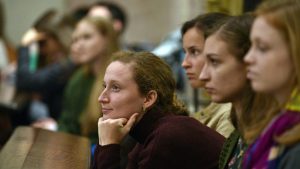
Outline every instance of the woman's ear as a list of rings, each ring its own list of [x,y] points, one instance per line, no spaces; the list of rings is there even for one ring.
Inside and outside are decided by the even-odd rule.
[[[154,90],[150,90],[146,96],[145,100],[143,105],[144,109],[147,109],[153,105],[154,105],[155,101],[156,103],[157,97],[157,92]]]

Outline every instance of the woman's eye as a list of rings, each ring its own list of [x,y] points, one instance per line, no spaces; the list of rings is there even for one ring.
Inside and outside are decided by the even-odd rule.
[[[78,40],[78,38],[74,38],[71,40],[71,44],[73,44],[77,42]]]
[[[112,91],[116,92],[120,90],[119,86],[115,85],[112,86]]]
[[[81,37],[86,40],[86,39],[90,39],[91,35],[89,34],[85,34]]]
[[[213,58],[209,58],[209,61],[213,66],[217,66],[219,62],[219,61]]]
[[[267,44],[263,42],[259,41],[255,42],[254,43],[253,41],[252,46],[254,46],[258,51],[263,53],[264,52],[268,52],[266,51],[270,49],[269,48]]]
[[[258,45],[257,48],[260,52],[266,52],[268,49],[266,46]]]
[[[192,56],[197,56],[201,53],[196,49],[192,49],[190,52]]]

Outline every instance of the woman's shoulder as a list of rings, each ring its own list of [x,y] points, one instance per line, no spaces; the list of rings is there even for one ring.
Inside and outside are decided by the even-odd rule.
[[[184,142],[188,141],[187,138],[194,140],[201,140],[201,142],[206,139],[208,140],[210,139],[222,142],[225,139],[220,134],[206,126],[201,123],[195,119],[190,117],[184,116],[170,116],[167,118],[165,118],[160,121],[157,129],[157,133],[161,135],[161,137],[167,139],[167,140],[172,139],[176,139],[178,140],[183,139]]]

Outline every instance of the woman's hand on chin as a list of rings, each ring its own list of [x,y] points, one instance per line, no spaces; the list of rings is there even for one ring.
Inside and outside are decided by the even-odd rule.
[[[137,119],[138,113],[136,113],[132,115],[128,121],[126,118],[110,119],[108,119],[104,120],[103,118],[99,118],[98,123],[98,129],[99,145],[104,146],[104,145],[115,144],[120,144],[122,140],[129,132],[135,123]]]

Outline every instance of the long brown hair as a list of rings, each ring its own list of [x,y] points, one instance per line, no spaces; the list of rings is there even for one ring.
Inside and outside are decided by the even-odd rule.
[[[235,112],[235,109],[231,113],[231,118],[233,123],[239,130],[246,142],[249,143],[253,142],[259,135],[263,128],[268,124],[269,120],[264,118],[266,113],[268,117],[274,115],[275,111],[271,109],[275,106],[275,100],[268,96],[255,93],[252,89],[249,80],[243,91],[242,104],[242,108],[241,113]],[[221,27],[215,34],[219,38],[226,43],[229,51],[236,59],[239,62],[246,65],[243,60],[251,46],[250,37],[249,39],[251,27],[254,20],[254,15],[250,13],[239,16],[236,16],[231,18],[223,25]]]

